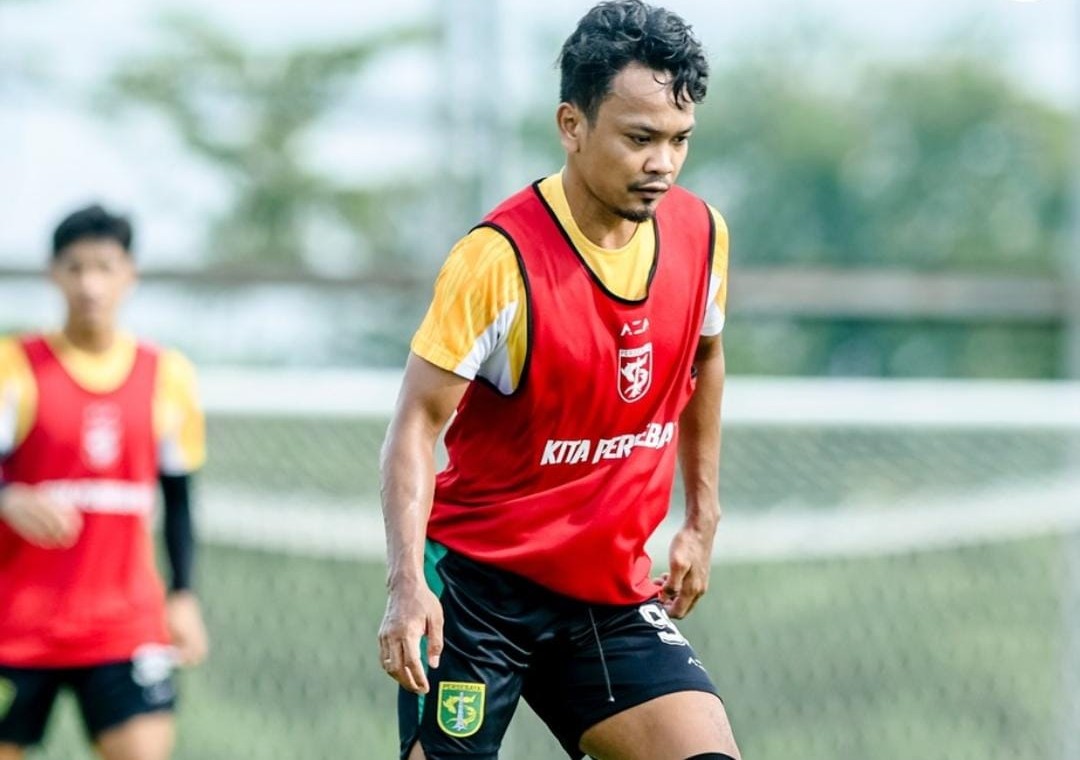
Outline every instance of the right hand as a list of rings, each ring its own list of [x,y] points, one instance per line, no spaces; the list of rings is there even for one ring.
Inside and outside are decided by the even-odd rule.
[[[443,647],[443,612],[439,600],[422,580],[391,585],[386,611],[378,633],[379,654],[383,669],[402,686],[413,693],[425,694],[430,690],[424,667],[420,660],[420,645],[422,636],[427,636],[427,663],[432,668],[437,668]]]
[[[7,523],[18,535],[33,545],[48,549],[68,548],[76,543],[82,528],[82,517],[80,511],[73,506],[57,502],[40,489],[26,484],[12,483],[0,490],[0,519]]]

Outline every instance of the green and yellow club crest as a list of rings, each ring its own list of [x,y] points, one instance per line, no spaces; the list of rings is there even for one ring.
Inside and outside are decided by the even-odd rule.
[[[7,713],[15,699],[16,691],[15,684],[11,681],[0,677],[0,718],[3,718]]]
[[[476,733],[482,725],[484,714],[486,685],[481,683],[454,682],[444,681],[439,684],[437,720],[439,727],[448,735],[458,738],[468,737]]]

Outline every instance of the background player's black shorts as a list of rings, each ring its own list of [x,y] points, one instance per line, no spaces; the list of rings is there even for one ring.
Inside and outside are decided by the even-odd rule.
[[[170,660],[151,654],[132,660],[79,668],[19,668],[0,665],[0,742],[27,747],[41,743],[53,705],[61,689],[70,688],[77,699],[87,733],[92,739],[138,715],[161,711],[170,711],[175,707],[176,695]]]
[[[619,607],[589,604],[558,595],[522,577],[465,558],[429,542],[426,569],[429,584],[443,603],[445,644],[439,668],[428,671],[430,692],[422,696],[399,690],[399,720],[402,759],[419,740],[429,760],[457,758],[494,759],[520,695],[524,697],[573,759],[584,756],[578,747],[583,732],[614,714],[662,695],[682,691],[717,692],[698,657],[656,601]]]

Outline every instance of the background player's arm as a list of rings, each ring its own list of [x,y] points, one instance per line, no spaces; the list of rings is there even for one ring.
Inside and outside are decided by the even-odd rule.
[[[187,666],[197,665],[205,659],[209,650],[209,640],[198,599],[193,588],[193,572],[196,544],[192,502],[192,477],[205,461],[205,419],[199,403],[195,369],[187,359],[174,350],[162,354],[155,400],[155,428],[157,432],[159,452],[159,481],[163,498],[165,547],[171,576],[165,614],[167,626],[181,663]]]
[[[408,690],[425,694],[429,687],[420,656],[420,641],[423,636],[428,636],[427,663],[436,668],[442,647],[442,608],[424,579],[424,554],[426,530],[432,503],[435,474],[434,450],[438,437],[466,391],[470,381],[412,354],[407,363],[403,383],[381,455],[382,502],[387,543],[388,573],[388,604],[379,633],[380,656],[385,670]]]
[[[199,665],[206,657],[209,650],[209,642],[198,599],[193,589],[192,580],[196,543],[191,504],[191,475],[163,475],[159,477],[163,497],[164,515],[164,534],[166,553],[171,574],[166,609],[167,624],[181,662],[185,666]]]
[[[74,507],[58,503],[45,492],[36,487],[19,483],[9,483],[0,488],[0,519],[6,523],[27,542],[46,549],[62,549],[74,545],[80,535],[82,527],[81,513]]]
[[[685,616],[707,589],[713,541],[720,516],[718,489],[720,444],[720,413],[725,373],[725,362],[721,336],[701,337],[694,365],[697,375],[695,391],[680,418],[679,457],[686,492],[685,519],[670,548],[670,571],[663,580],[662,592],[668,612],[677,619]]]

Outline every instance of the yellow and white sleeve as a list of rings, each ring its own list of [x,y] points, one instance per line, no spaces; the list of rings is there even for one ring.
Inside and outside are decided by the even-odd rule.
[[[725,326],[728,283],[727,279],[729,250],[729,238],[727,225],[721,214],[710,206],[710,211],[713,215],[715,226],[715,242],[712,271],[710,278],[708,304],[700,335],[710,337],[721,334]]]
[[[518,385],[527,349],[527,310],[525,288],[512,246],[501,234],[491,228],[481,227],[471,232],[452,249],[437,278],[433,301],[411,344],[412,352],[433,364],[468,380],[483,378],[504,393],[511,393]]]
[[[158,443],[159,471],[165,475],[188,475],[204,465],[206,454],[204,417],[199,401],[195,370],[191,363],[178,351],[166,350],[160,355],[154,405],[154,428]]]
[[[11,454],[27,435],[32,424],[37,404],[37,389],[33,374],[21,345],[13,337],[0,338],[0,459],[4,459]]]

